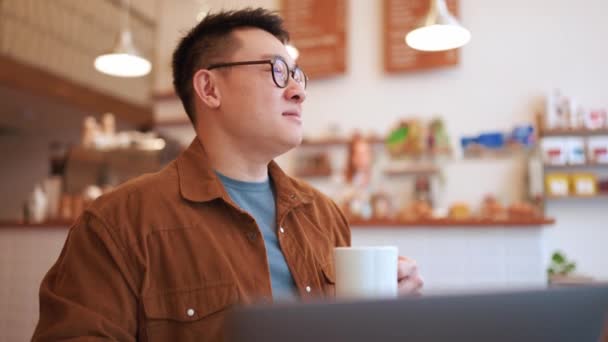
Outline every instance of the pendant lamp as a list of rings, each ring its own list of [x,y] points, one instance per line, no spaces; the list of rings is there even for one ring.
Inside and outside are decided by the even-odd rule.
[[[299,55],[299,52],[297,48],[292,44],[289,43],[285,45],[287,51],[290,56],[294,61],[298,59]]]
[[[441,51],[453,49],[461,47],[468,43],[471,37],[470,31],[463,27],[453,15],[449,13],[445,0],[431,0],[429,11],[423,20],[421,25],[407,34],[405,38],[406,44],[415,50],[426,51]]]
[[[151,63],[138,52],[133,42],[133,35],[129,28],[129,16],[130,8],[128,0],[122,3],[124,8],[123,24],[113,49],[109,52],[101,55],[96,58],[94,64],[95,68],[102,73],[119,77],[138,77],[146,75],[151,71]]]

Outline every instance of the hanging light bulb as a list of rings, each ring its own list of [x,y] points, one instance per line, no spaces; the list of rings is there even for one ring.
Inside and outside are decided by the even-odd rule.
[[[458,48],[463,46],[469,42],[471,38],[470,32],[460,24],[456,18],[449,13],[445,0],[431,0],[429,11],[419,27],[409,32],[405,38],[407,45],[414,49],[424,51],[440,51]]]
[[[151,63],[140,54],[134,46],[132,33],[129,28],[129,14],[130,8],[127,0],[126,4],[123,0],[123,5],[125,9],[125,14],[123,18],[123,26],[119,34],[115,45],[111,52],[99,56],[94,60],[94,65],[97,70],[105,74],[120,77],[137,77],[147,75],[151,70]]]
[[[294,61],[298,59],[299,55],[299,52],[297,48],[293,45],[289,43],[285,45],[287,52]]]

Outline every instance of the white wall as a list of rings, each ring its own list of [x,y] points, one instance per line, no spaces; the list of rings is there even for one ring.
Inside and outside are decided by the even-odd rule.
[[[67,227],[26,228],[22,227],[1,227],[0,234],[0,288],[0,342],[26,341],[30,340],[39,317],[39,290],[42,279],[57,259],[68,233]]]
[[[548,90],[558,87],[590,107],[608,107],[605,84],[608,77],[608,47],[604,43],[608,30],[605,14],[608,10],[608,3],[604,0],[589,0],[577,3],[567,0],[460,0],[462,23],[472,31],[472,42],[461,50],[461,61],[458,66],[445,69],[388,76],[382,72],[381,1],[351,0],[348,7],[348,72],[344,76],[311,82],[304,108],[305,129],[306,135],[316,135],[333,123],[339,123],[344,132],[361,129],[384,133],[400,118],[407,116],[429,117],[439,114],[445,119],[455,147],[460,136],[490,130],[508,130],[515,124],[532,121],[535,112],[542,109],[543,96]],[[558,248],[577,261],[581,272],[608,280],[607,253],[599,241],[608,241],[606,200],[588,200],[583,204],[572,202],[549,204],[548,214],[557,219],[557,224],[543,231],[543,254],[546,261],[550,253]],[[519,199],[525,193],[524,184],[525,166],[519,158],[469,161],[452,161],[445,166],[446,186],[438,204],[445,206],[460,200],[476,203],[487,193],[493,193],[506,203]],[[170,32],[160,33],[159,59],[171,53],[175,39],[174,27],[178,24],[161,20],[160,27]],[[179,114],[182,110],[178,103],[163,103],[158,114]],[[274,1],[228,1],[227,7],[262,4],[277,6]],[[157,90],[167,90],[170,84],[169,74],[157,78]],[[171,6],[175,21],[183,9]],[[190,18],[186,16],[178,25],[188,26]]]

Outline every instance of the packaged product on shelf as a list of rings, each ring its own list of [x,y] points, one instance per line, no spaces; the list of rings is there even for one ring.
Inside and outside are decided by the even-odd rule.
[[[571,176],[572,193],[576,195],[583,196],[592,196],[597,194],[597,178],[594,174],[582,173],[576,173]]]
[[[585,140],[582,138],[568,138],[566,142],[567,152],[567,160],[568,164],[575,165],[579,165],[587,163],[586,162],[585,149]]]
[[[598,192],[601,193],[608,194],[608,178],[605,178],[598,180]]]
[[[542,216],[540,210],[536,206],[529,203],[519,201],[511,204],[507,209],[508,213],[508,217],[512,219],[529,219]]]
[[[567,128],[569,123],[569,111],[570,107],[568,98],[562,95],[558,89],[555,89],[547,95],[546,100],[545,127],[548,129]]]
[[[599,109],[597,110],[592,110],[587,112],[585,118],[585,127],[592,130],[601,129],[607,126],[608,119],[608,115],[606,109]]]
[[[514,127],[508,137],[508,142],[511,144],[515,144],[525,148],[531,148],[535,146],[536,142],[536,138],[534,132],[534,126],[529,124],[525,125],[518,125]]]
[[[565,165],[568,161],[566,150],[567,152],[567,139],[563,138],[556,137],[554,138],[546,138],[542,139],[541,146],[543,161],[545,164],[554,165]]]
[[[40,185],[36,184],[32,192],[26,202],[25,209],[25,220],[30,223],[42,223],[47,219],[48,199],[45,193]]]
[[[588,159],[590,163],[608,164],[608,137],[590,137],[588,140],[587,150],[588,152]]]
[[[433,217],[433,209],[428,203],[424,201],[419,201],[417,200],[405,206],[399,211],[397,215],[397,219],[403,221],[408,221],[430,219]]]
[[[546,194],[549,196],[568,196],[569,192],[569,178],[567,174],[562,174],[554,173],[552,174],[547,174],[545,177],[545,184]]]
[[[468,204],[463,202],[457,202],[451,205],[449,209],[448,217],[454,219],[469,219],[471,216],[471,210]]]
[[[416,119],[412,119],[408,120],[401,120],[396,127],[392,129],[387,138],[386,142],[386,146],[389,152],[392,157],[417,157],[421,155],[425,152],[424,136],[423,127],[420,121]]]
[[[377,192],[372,195],[371,199],[372,213],[372,217],[375,219],[388,219],[392,218],[393,212],[392,200],[388,194],[384,192]]]
[[[449,137],[443,120],[439,118],[434,118],[436,119],[431,120],[428,126],[427,133],[427,146],[428,152],[435,155],[438,154],[448,155],[451,154],[451,147]]]
[[[483,200],[481,206],[480,213],[480,217],[484,219],[501,220],[506,219],[506,214],[507,214],[505,209],[499,201],[492,195],[486,195]]]
[[[569,127],[573,129],[581,129],[585,127],[585,119],[587,115],[587,111],[586,110],[583,106],[579,105],[573,104],[571,113],[570,114],[569,123]]]

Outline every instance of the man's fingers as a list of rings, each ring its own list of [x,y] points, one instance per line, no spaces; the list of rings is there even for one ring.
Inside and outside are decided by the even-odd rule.
[[[400,258],[399,262],[398,263],[398,280],[400,281],[405,278],[411,276],[412,276],[418,273],[418,267],[415,261],[411,260],[412,259],[404,260]]]

